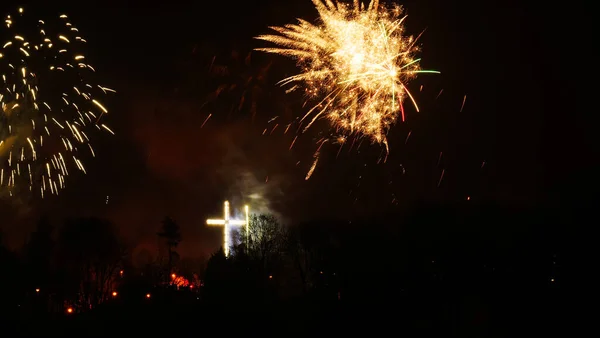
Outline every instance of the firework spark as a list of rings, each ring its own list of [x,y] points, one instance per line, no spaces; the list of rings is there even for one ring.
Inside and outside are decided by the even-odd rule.
[[[256,38],[276,44],[277,47],[260,48],[256,50],[287,56],[295,59],[302,72],[281,81],[282,85],[304,83],[308,101],[317,102],[302,118],[299,122],[308,121],[302,131],[311,127],[318,118],[326,118],[332,126],[332,138],[367,137],[374,143],[384,144],[388,153],[389,148],[386,136],[391,126],[400,118],[405,119],[404,101],[408,98],[418,112],[418,105],[406,86],[418,73],[439,73],[435,71],[422,70],[415,55],[420,50],[416,43],[418,39],[405,34],[403,9],[398,5],[389,9],[380,5],[378,0],[371,1],[367,7],[355,0],[352,6],[327,0],[312,0],[320,15],[321,23],[317,26],[299,18],[297,24],[290,24],[283,27],[269,27],[278,34],[261,35]]]
[[[2,31],[3,46],[0,50],[0,73],[2,84],[0,92],[0,189],[7,189],[11,195],[25,185],[31,191],[39,189],[42,197],[46,194],[56,194],[65,187],[65,182],[73,166],[79,171],[86,172],[82,159],[87,154],[95,156],[94,150],[90,142],[94,135],[94,129],[112,134],[112,130],[102,122],[103,115],[109,113],[99,97],[115,90],[95,84],[88,79],[95,71],[82,52],[86,40],[80,36],[78,29],[72,25],[66,15],[61,15],[55,25],[39,20],[31,21],[20,8],[16,16],[7,15],[5,19],[5,27]]]

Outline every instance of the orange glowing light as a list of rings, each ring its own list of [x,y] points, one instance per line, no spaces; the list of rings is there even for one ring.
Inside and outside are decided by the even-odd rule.
[[[192,284],[184,277],[182,276],[176,276],[174,277],[173,278],[171,284],[176,286],[179,287],[188,287]]]
[[[151,294],[149,293],[147,293],[146,296],[146,298],[151,298]]]
[[[271,275],[269,275],[269,279],[272,279],[274,277]]]
[[[67,314],[68,312],[69,314],[73,312],[73,308],[69,307],[67,310]]]
[[[39,290],[41,289],[37,288],[35,289],[36,293],[39,293],[41,291]]]
[[[113,297],[116,297],[118,293],[115,291],[113,291],[112,294]]]
[[[471,200],[470,199],[470,196],[467,196],[467,201]]]
[[[171,274],[171,276],[174,280],[176,278],[176,274]]]

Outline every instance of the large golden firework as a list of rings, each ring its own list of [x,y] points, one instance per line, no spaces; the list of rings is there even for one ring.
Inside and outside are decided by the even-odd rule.
[[[15,16],[7,15],[4,21],[5,25],[0,31],[5,39],[0,50],[0,105],[0,190],[12,194],[17,191],[39,189],[40,194],[57,194],[65,185],[66,177],[75,169],[86,172],[82,160],[86,153],[94,156],[94,150],[90,142],[95,130],[114,133],[100,120],[107,110],[100,100],[101,96],[114,90],[95,84],[91,78],[95,70],[87,61],[82,51],[86,42],[64,14],[58,17],[57,25],[25,16],[22,8]]]
[[[419,73],[438,73],[434,71],[422,70],[415,55],[420,50],[416,44],[417,38],[405,34],[403,9],[397,5],[387,8],[373,0],[366,6],[355,0],[352,6],[327,0],[312,0],[320,16],[320,24],[315,25],[301,19],[295,24],[290,24],[283,27],[269,27],[279,34],[260,35],[256,38],[273,43],[278,47],[260,48],[256,50],[292,57],[296,59],[303,72],[280,81],[281,85],[303,83],[309,101],[317,103],[300,119],[307,122],[304,131],[320,118],[327,118],[333,127],[332,139],[340,144],[350,136],[370,138],[374,143],[384,144],[389,153],[389,148],[386,136],[389,129],[399,118],[405,119],[403,104],[408,97],[418,111],[417,104],[407,87],[407,83]]]

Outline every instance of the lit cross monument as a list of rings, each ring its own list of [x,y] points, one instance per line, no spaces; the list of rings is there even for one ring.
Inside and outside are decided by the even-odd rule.
[[[233,226],[237,227],[241,226],[245,226],[246,234],[246,239],[248,239],[249,215],[249,207],[247,204],[245,207],[245,220],[230,220],[230,206],[228,201],[224,201],[224,219],[207,219],[207,225],[220,226],[224,226],[224,239],[223,244],[225,256],[229,255],[230,239],[230,235],[231,229],[229,228]]]

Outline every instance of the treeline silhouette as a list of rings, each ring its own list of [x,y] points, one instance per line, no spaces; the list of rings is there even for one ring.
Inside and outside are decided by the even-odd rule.
[[[536,326],[535,335],[555,330],[548,323],[558,324],[569,300],[567,290],[575,286],[574,249],[567,227],[572,220],[571,214],[553,210],[467,203],[451,205],[423,204],[402,215],[383,215],[377,218],[349,221],[324,220],[295,226],[283,226],[272,215],[252,215],[248,234],[242,228],[228,258],[220,248],[205,263],[189,266],[176,253],[177,244],[186,238],[173,218],[165,218],[157,233],[168,252],[157,259],[134,264],[130,249],[109,221],[97,218],[69,219],[57,230],[43,218],[20,252],[0,249],[0,262],[4,276],[0,281],[4,295],[1,305],[4,318],[27,320],[54,319],[54,326],[67,327],[97,319],[148,320],[176,320],[183,326],[201,322],[207,325],[225,325],[229,321],[239,323],[228,329],[265,331],[278,326],[305,328],[326,325],[349,330],[360,325],[398,327],[408,332],[465,336],[500,336]]]

